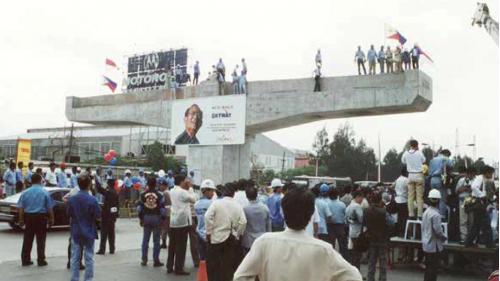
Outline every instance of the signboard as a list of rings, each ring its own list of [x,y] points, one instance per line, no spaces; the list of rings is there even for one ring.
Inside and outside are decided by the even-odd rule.
[[[20,162],[23,162],[24,166],[23,167],[23,175],[26,175],[28,167],[28,165],[31,160],[31,145],[32,143],[30,139],[18,139],[17,141],[16,160],[16,164]]]
[[[246,112],[246,95],[231,95],[229,96],[223,96],[189,99],[175,100],[172,105],[171,126],[171,139],[173,145],[222,145],[243,144],[245,140]]]
[[[127,92],[143,90],[160,89],[167,88],[170,84],[169,77],[175,79],[174,81],[181,85],[185,84],[189,78],[187,74],[187,49],[185,49],[154,52],[147,54],[136,55],[128,57],[126,87]]]

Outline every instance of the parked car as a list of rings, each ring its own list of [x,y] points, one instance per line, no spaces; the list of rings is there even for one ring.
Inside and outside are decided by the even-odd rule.
[[[66,195],[70,190],[69,188],[49,187],[45,187],[45,190],[48,191],[55,204],[53,209],[54,211],[54,223],[53,227],[69,226],[69,219],[67,213],[67,209],[66,204],[63,200],[64,195]],[[18,215],[19,211],[17,205],[22,193],[18,193],[8,197],[0,201],[0,222],[5,222],[9,224],[12,228],[18,230],[23,229],[19,224],[19,219]]]

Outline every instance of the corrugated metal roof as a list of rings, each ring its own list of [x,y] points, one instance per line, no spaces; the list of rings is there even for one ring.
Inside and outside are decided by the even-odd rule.
[[[99,137],[128,136],[130,133],[130,127],[109,127],[107,128],[103,127],[99,127],[94,129],[90,129],[87,127],[83,127],[83,130],[79,130],[79,127],[74,127],[74,137]],[[70,133],[70,127],[65,131],[56,128],[52,131],[31,132],[15,135],[0,137],[0,140],[15,140],[19,138],[32,139],[41,139],[56,138],[69,137]],[[136,134],[140,132],[144,133],[146,130],[146,128],[132,128],[132,134]],[[152,133],[158,130],[155,128],[150,128]],[[168,129],[158,129],[161,131],[165,131]]]

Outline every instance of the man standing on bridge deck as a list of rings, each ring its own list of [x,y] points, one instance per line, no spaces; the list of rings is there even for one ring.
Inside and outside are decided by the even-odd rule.
[[[19,225],[22,226],[26,225],[24,233],[21,257],[22,265],[24,266],[28,266],[33,264],[30,257],[34,237],[36,236],[37,250],[37,258],[38,266],[46,266],[47,264],[45,257],[45,246],[47,229],[47,225],[51,227],[54,223],[54,216],[53,209],[54,203],[47,191],[45,191],[41,184],[43,178],[38,174],[34,174],[32,177],[32,186],[23,193],[22,193],[17,205],[19,209]]]
[[[197,85],[199,81],[200,69],[199,65],[199,61],[196,61],[195,65],[193,67],[193,77],[194,75],[193,81],[193,85]]]
[[[220,58],[218,64],[217,62],[216,68],[217,72],[222,76],[222,82],[226,81],[225,80],[225,66],[222,60],[222,58]]]
[[[410,52],[411,54],[411,58],[413,69],[419,69],[419,62],[420,50],[416,43],[415,45],[414,43],[414,47],[413,47]]]
[[[385,58],[384,46],[383,45],[380,47],[380,51],[378,53],[378,61],[380,68],[380,73],[384,74]]]
[[[358,49],[356,53],[355,54],[355,62],[357,62],[358,70],[358,75],[361,75],[361,66],[362,66],[364,74],[365,75],[366,75],[366,71],[365,64],[366,58],[364,53],[361,49],[361,46],[358,46]]]
[[[393,54],[390,48],[390,46],[387,46],[385,54],[385,57],[387,69],[387,73],[393,73]]]
[[[317,68],[321,68],[322,66],[322,58],[320,48],[319,50],[318,48],[317,53],[315,57],[315,64]]]
[[[447,240],[447,238],[444,233],[441,224],[441,216],[437,208],[441,199],[441,195],[439,191],[433,188],[429,193],[428,197],[429,199],[429,206],[423,215],[422,222],[422,248],[425,254],[425,265],[426,265],[424,277],[424,281],[437,281],[437,272],[440,259],[439,260],[440,255],[443,250],[443,242]]]
[[[370,49],[367,54],[368,61],[369,63],[369,74],[371,75],[375,75],[376,73],[376,72],[377,52],[375,50],[373,45],[371,45]]]
[[[315,81],[314,92],[317,92],[321,91],[320,84],[321,72],[319,67],[317,67],[314,71],[314,77]]]

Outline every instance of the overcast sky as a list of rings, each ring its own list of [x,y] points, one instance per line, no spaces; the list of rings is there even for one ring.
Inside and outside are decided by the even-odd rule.
[[[288,0],[215,1],[11,1],[5,5],[0,20],[0,54],[3,70],[0,76],[0,113],[0,133],[5,136],[24,132],[28,128],[49,127],[69,125],[64,114],[65,96],[71,95],[83,97],[110,93],[106,88],[99,86],[104,69],[104,60],[107,56],[122,64],[126,55],[170,48],[188,47],[191,61],[200,60],[203,77],[220,56],[229,70],[245,56],[249,69],[248,80],[264,80],[309,77],[314,67],[314,54],[319,47],[323,51],[324,75],[331,76],[356,74],[353,58],[356,47],[361,44],[366,51],[370,44],[396,45],[395,41],[384,39],[384,23],[388,23],[401,32],[408,40],[408,48],[415,42],[434,59],[434,65],[423,59],[421,68],[434,79],[433,103],[427,112],[396,115],[327,120],[267,133],[271,138],[288,147],[310,149],[315,133],[324,126],[332,134],[346,121],[352,125],[358,137],[363,137],[370,146],[377,147],[377,134],[381,135],[382,153],[393,147],[400,149],[408,138],[413,137],[421,141],[455,150],[455,132],[458,127],[461,153],[472,154],[471,147],[463,147],[476,135],[479,156],[498,160],[498,76],[498,48],[483,28],[471,27],[471,19],[476,7],[476,1],[435,0],[431,1],[397,0],[360,1],[320,0],[298,1]],[[498,19],[498,1],[487,0],[494,19]]]

